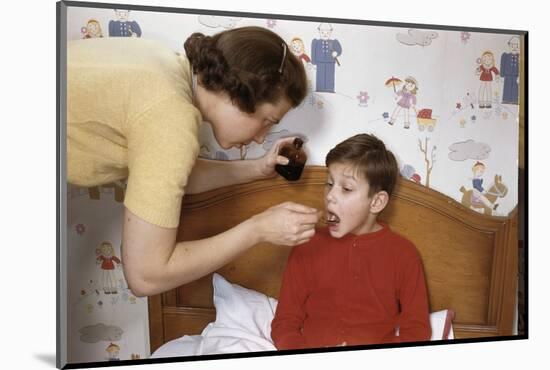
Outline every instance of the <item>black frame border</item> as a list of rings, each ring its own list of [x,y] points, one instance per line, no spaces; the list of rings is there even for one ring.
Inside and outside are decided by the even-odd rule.
[[[56,3],[56,34],[57,56],[56,71],[57,78],[56,89],[56,121],[57,125],[56,156],[56,188],[57,206],[56,225],[57,229],[56,276],[57,307],[56,312],[57,329],[56,336],[56,367],[60,369],[74,369],[164,363],[203,361],[226,359],[337,352],[375,349],[491,342],[528,339],[529,326],[528,293],[528,190],[525,194],[524,215],[519,215],[524,217],[525,237],[524,249],[525,293],[525,329],[524,334],[508,336],[473,338],[405,343],[341,347],[332,348],[257,352],[159,358],[152,359],[124,360],[113,362],[105,361],[67,364],[67,343],[66,300],[61,293],[61,285],[66,277],[66,211],[66,132],[65,128],[66,118],[66,59],[67,7],[76,7],[110,9],[124,9],[138,11],[225,16],[237,16],[245,18],[277,19],[295,21],[339,23],[340,24],[457,31],[519,35],[524,37],[524,130],[524,177],[526,191],[528,187],[528,44],[528,30],[521,30],[452,26],[413,23],[393,22],[281,14],[271,14],[247,12],[137,5],[62,0]]]

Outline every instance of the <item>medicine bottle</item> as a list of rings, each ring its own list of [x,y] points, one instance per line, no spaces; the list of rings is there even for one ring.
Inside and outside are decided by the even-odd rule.
[[[289,163],[286,165],[276,165],[275,170],[282,176],[286,179],[290,181],[295,181],[299,179],[301,175],[307,159],[307,155],[302,148],[304,141],[300,138],[296,138],[292,143],[285,144],[279,151],[279,155],[283,156],[289,159]]]

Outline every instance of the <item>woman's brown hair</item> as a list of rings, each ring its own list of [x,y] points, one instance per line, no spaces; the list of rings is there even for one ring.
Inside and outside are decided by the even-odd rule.
[[[358,134],[343,141],[330,150],[326,157],[326,167],[333,163],[345,163],[356,167],[358,173],[366,179],[369,184],[369,197],[380,191],[385,191],[391,196],[398,176],[398,166],[395,157],[391,151],[387,150],[384,143],[374,135],[366,134]]]
[[[276,103],[285,96],[293,107],[298,106],[304,99],[307,93],[307,80],[304,68],[301,62],[288,50],[288,46],[282,38],[273,32],[260,27],[242,27],[221,32],[211,36],[206,36],[201,33],[194,33],[184,43],[185,52],[202,86],[211,91],[227,93],[233,102],[241,111],[253,113],[259,104],[266,103]]]

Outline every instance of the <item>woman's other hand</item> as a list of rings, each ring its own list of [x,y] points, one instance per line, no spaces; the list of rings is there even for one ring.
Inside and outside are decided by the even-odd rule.
[[[256,160],[258,171],[262,177],[272,177],[276,176],[275,166],[278,164],[283,165],[288,164],[288,160],[286,157],[278,155],[279,151],[284,144],[292,143],[296,137],[293,136],[280,139],[276,142],[264,156]]]
[[[321,212],[314,208],[291,202],[285,202],[272,207],[261,213],[254,216],[252,219],[256,224],[256,229],[258,233],[259,242],[269,242],[275,244],[292,246],[304,243],[310,240],[315,233],[314,225],[318,222]]]

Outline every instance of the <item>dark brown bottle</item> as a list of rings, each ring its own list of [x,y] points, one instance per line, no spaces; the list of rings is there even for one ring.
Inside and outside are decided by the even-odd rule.
[[[286,179],[290,181],[294,181],[299,180],[306,162],[307,158],[306,154],[302,148],[303,144],[303,140],[299,138],[295,138],[294,142],[284,145],[279,151],[279,155],[283,156],[289,159],[289,163],[286,165],[276,165],[275,170],[282,176]]]

